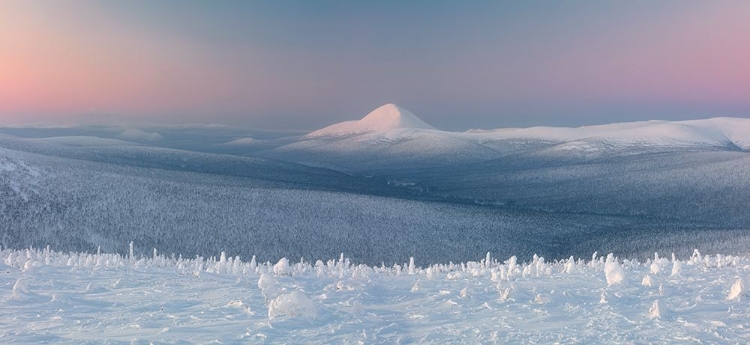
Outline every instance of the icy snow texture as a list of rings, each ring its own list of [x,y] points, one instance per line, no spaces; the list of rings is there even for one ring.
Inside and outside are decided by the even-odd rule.
[[[408,275],[408,262],[392,266],[352,265],[346,258],[314,263],[289,263],[289,272],[277,276],[273,263],[258,264],[230,257],[185,259],[165,256],[133,257],[110,254],[67,253],[33,249],[0,251],[0,319],[0,342],[9,344],[28,343],[241,343],[469,343],[745,343],[750,337],[750,304],[725,297],[736,293],[737,277],[750,274],[750,257],[695,255],[681,262],[683,271],[680,277],[655,276],[656,287],[631,284],[650,272],[651,259],[643,262],[593,257],[591,261],[576,259],[548,262],[539,257],[523,264],[512,259],[417,267]],[[611,262],[620,265],[629,284],[608,285],[604,272]],[[279,293],[266,301],[263,290],[272,285]],[[37,263],[32,271],[21,270],[27,262]]]

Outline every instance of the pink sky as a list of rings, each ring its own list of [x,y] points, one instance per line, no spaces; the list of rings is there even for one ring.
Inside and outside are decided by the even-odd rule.
[[[81,116],[103,114],[127,120],[175,122],[226,122],[257,126],[315,128],[336,121],[356,117],[384,102],[397,102],[419,114],[436,114],[433,120],[443,127],[495,127],[518,124],[514,116],[529,114],[540,122],[567,116],[594,123],[599,115],[629,113],[657,118],[680,118],[685,108],[691,112],[687,117],[750,116],[750,2],[676,2],[654,8],[646,1],[620,15],[621,9],[599,6],[590,13],[569,12],[545,13],[545,8],[517,10],[530,21],[495,28],[491,16],[473,28],[470,19],[435,33],[407,26],[401,38],[380,37],[377,28],[354,28],[356,36],[338,38],[341,28],[348,29],[349,21],[329,29],[315,20],[330,20],[327,13],[252,11],[248,13],[269,21],[255,27],[223,27],[223,12],[206,19],[200,14],[151,8],[145,3],[123,16],[123,11],[94,3],[7,1],[0,3],[0,124],[31,122],[75,122]],[[161,11],[185,20],[161,23]],[[444,22],[440,14],[429,14]],[[311,28],[308,38],[305,24]]]

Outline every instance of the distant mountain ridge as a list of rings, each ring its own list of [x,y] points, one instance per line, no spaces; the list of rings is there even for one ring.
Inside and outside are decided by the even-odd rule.
[[[384,165],[433,166],[471,163],[491,160],[510,155],[522,154],[552,157],[575,157],[587,159],[612,155],[626,155],[653,152],[690,151],[750,151],[750,119],[722,117],[699,120],[677,121],[638,121],[572,128],[564,127],[505,128],[490,130],[472,130],[464,132],[454,132],[439,130],[423,121],[407,110],[395,104],[386,104],[376,109],[360,120],[337,123],[279,145],[260,154],[306,164],[313,162],[347,170],[363,168],[380,167]]]
[[[464,132],[452,132],[439,130],[423,121],[411,112],[397,105],[390,103],[377,108],[360,120],[340,122],[312,132],[302,137],[303,139],[327,137],[339,137],[379,133],[391,138],[426,130],[435,131],[454,138],[475,139],[480,141],[490,139],[530,139],[566,142],[571,141],[597,139],[615,142],[665,145],[674,144],[695,144],[720,145],[731,143],[745,150],[750,149],[750,119],[725,117],[719,117],[699,120],[667,121],[652,120],[577,127],[549,127],[503,128],[488,130],[471,130]]]

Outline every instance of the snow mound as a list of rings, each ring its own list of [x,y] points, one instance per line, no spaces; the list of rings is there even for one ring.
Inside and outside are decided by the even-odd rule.
[[[258,286],[261,291],[261,293],[264,297],[265,302],[267,302],[276,296],[277,292],[276,282],[274,278],[270,274],[266,273],[262,273],[258,281]]]
[[[738,279],[731,287],[728,295],[726,299],[729,300],[738,300],[742,294],[744,289],[743,279]]]
[[[313,301],[304,293],[300,291],[295,291],[290,293],[280,295],[269,303],[268,310],[268,317],[272,320],[280,316],[295,317],[299,317],[309,319],[315,319],[318,313],[317,308]]]
[[[131,128],[125,130],[118,135],[118,139],[119,138],[124,140],[133,141],[154,142],[163,140],[163,136],[157,132],[147,132],[139,129]]]
[[[682,269],[682,263],[679,261],[673,260],[673,265],[672,270],[671,277],[677,277],[681,275]]]
[[[30,292],[25,278],[18,278],[12,287],[12,291],[11,295],[12,299],[19,300],[24,300],[30,297]]]
[[[276,275],[290,275],[292,274],[292,270],[289,263],[289,260],[285,258],[281,258],[273,267],[273,270]]]
[[[434,130],[435,128],[421,120],[415,115],[409,111],[394,104],[390,103],[382,106],[374,110],[359,121],[347,121],[335,124],[313,132],[306,137],[334,136],[343,136],[363,133],[380,132],[385,132],[396,129],[423,129]]]
[[[609,254],[605,263],[604,272],[605,270],[605,277],[608,285],[621,284],[625,283],[625,273],[623,269],[617,261],[612,254]]]
[[[661,301],[657,299],[653,303],[649,310],[648,316],[652,319],[671,319],[673,312],[665,306]]]

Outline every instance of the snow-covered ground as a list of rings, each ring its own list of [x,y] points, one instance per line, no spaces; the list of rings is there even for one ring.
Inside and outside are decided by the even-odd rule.
[[[519,263],[514,259],[488,257],[478,262],[420,267],[418,261],[390,267],[351,265],[347,259],[294,263],[282,258],[278,263],[259,263],[224,257],[187,260],[156,255],[147,258],[105,254],[64,253],[36,250],[0,250],[0,342],[13,344],[62,343],[396,343],[685,343],[747,343],[750,339],[750,299],[744,286],[750,277],[750,256],[702,256],[696,252],[692,257],[679,260],[656,257],[645,262],[622,261],[610,256],[548,262],[539,257],[528,263]]]

